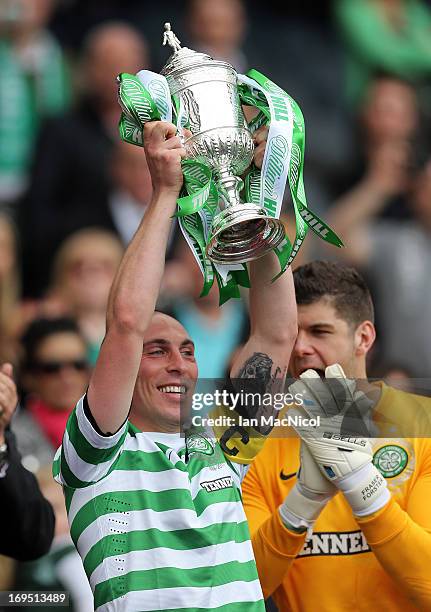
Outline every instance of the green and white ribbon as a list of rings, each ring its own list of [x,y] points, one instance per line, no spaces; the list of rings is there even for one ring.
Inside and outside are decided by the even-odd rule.
[[[136,74],[136,76],[140,82],[149,93],[156,106],[161,119],[168,122],[172,122],[172,105],[170,92],[166,78],[159,74],[148,70],[142,70]]]
[[[276,278],[286,270],[297,254],[309,227],[322,239],[337,246],[342,246],[341,240],[319,217],[308,208],[304,191],[303,172],[305,137],[304,121],[300,108],[290,96],[264,75],[253,69],[245,75],[238,75],[238,88],[240,100],[243,104],[256,106],[260,112],[250,123],[249,129],[253,132],[263,125],[268,125],[270,130],[261,171],[252,164],[244,178],[244,200],[263,207],[269,217],[280,218],[286,182],[289,182],[296,222],[296,234],[293,246],[287,238],[274,250],[280,262],[280,272]],[[219,211],[220,196],[209,167],[195,160],[184,160],[182,164],[184,182],[178,201],[177,215],[181,230],[192,251],[204,277],[203,295],[207,295],[216,277],[219,287],[221,304],[233,297],[240,297],[239,286],[250,287],[246,264],[221,265],[212,263],[206,255],[206,247],[209,240],[213,218]],[[180,96],[171,96],[165,76],[144,70],[135,75],[124,73],[119,76],[119,101],[123,111],[119,126],[121,139],[143,147],[143,128],[146,121],[162,120],[176,123],[180,137],[183,127],[188,127],[188,117]]]
[[[242,102],[256,106],[260,111],[251,128],[256,129],[269,120],[269,133],[261,173],[252,168],[246,178],[246,196],[248,200],[263,206],[269,216],[280,217],[287,174],[294,209],[296,224],[296,235],[293,246],[287,238],[275,249],[280,262],[282,274],[293,261],[305,237],[309,226],[321,238],[339,247],[343,244],[336,234],[314,213],[307,207],[303,178],[303,171],[305,140],[305,127],[302,113],[296,102],[283,90],[272,81],[256,70],[251,70],[245,75],[237,75],[240,86],[240,95]]]

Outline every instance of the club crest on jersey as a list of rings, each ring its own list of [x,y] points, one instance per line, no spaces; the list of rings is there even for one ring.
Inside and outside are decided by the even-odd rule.
[[[204,435],[200,434],[193,434],[188,436],[186,440],[186,447],[189,455],[193,453],[200,453],[208,455],[212,455],[214,452],[214,445],[212,441]]]
[[[376,451],[373,457],[373,463],[385,478],[391,478],[396,476],[403,472],[407,465],[408,461],[408,454],[404,448],[393,443],[392,445],[385,445]]]

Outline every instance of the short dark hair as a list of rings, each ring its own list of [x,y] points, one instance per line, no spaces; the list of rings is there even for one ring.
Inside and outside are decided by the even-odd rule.
[[[32,321],[27,328],[21,338],[21,346],[23,350],[22,361],[22,367],[24,370],[31,369],[35,362],[38,349],[41,343],[49,336],[60,333],[71,333],[75,334],[81,338],[84,345],[86,344],[77,323],[74,319],[67,317],[55,317],[51,318],[38,318]]]
[[[297,268],[293,273],[297,305],[305,305],[313,303],[321,299],[327,299],[331,302],[339,317],[355,327],[366,320],[374,322],[374,308],[370,292],[363,278],[354,268],[336,263],[325,261],[313,261]]]

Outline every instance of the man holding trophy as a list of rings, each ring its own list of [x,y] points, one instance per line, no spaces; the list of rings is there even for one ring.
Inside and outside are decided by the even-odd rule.
[[[64,489],[72,537],[80,554],[94,594],[95,610],[265,610],[240,494],[240,483],[247,464],[260,447],[261,439],[235,439],[235,465],[225,455],[217,438],[208,431],[180,436],[180,406],[191,396],[198,373],[192,341],[177,320],[154,311],[163,272],[166,245],[183,180],[182,162],[188,154],[182,129],[168,121],[151,121],[143,125],[143,139],[154,190],[152,202],[127,249],[111,289],[107,315],[107,331],[86,395],[79,401],[68,422],[63,442],[54,462],[54,476]],[[269,393],[276,382],[282,384],[297,330],[294,290],[290,269],[272,283],[280,268],[276,255],[263,245],[266,233],[278,234],[279,223],[268,220],[266,214],[253,210],[251,222],[260,236],[256,243],[258,258],[249,265],[251,335],[233,363],[231,375],[237,379],[253,378],[254,391]],[[248,255],[243,260],[254,258],[248,224],[250,218],[230,214],[225,226],[227,234],[217,245],[218,252],[234,253],[234,234],[239,234],[240,249],[246,245]],[[263,155],[265,127],[257,135],[256,163]],[[222,196],[229,201],[232,180],[226,172]]]

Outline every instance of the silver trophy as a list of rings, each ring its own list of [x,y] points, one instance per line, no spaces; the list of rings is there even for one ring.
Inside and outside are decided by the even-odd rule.
[[[267,215],[265,209],[255,204],[241,201],[240,196],[242,181],[240,177],[250,165],[253,159],[254,143],[243,113],[237,87],[237,73],[229,63],[213,59],[209,56],[181,46],[170,25],[166,22],[163,43],[172,46],[173,53],[160,73],[166,77],[171,94],[179,96],[187,116],[192,136],[183,140],[187,156],[210,167],[220,196],[220,212],[214,216],[210,235],[207,246],[207,255],[215,263],[226,264],[244,262],[259,258],[282,242],[285,235],[284,226],[280,221]]]

